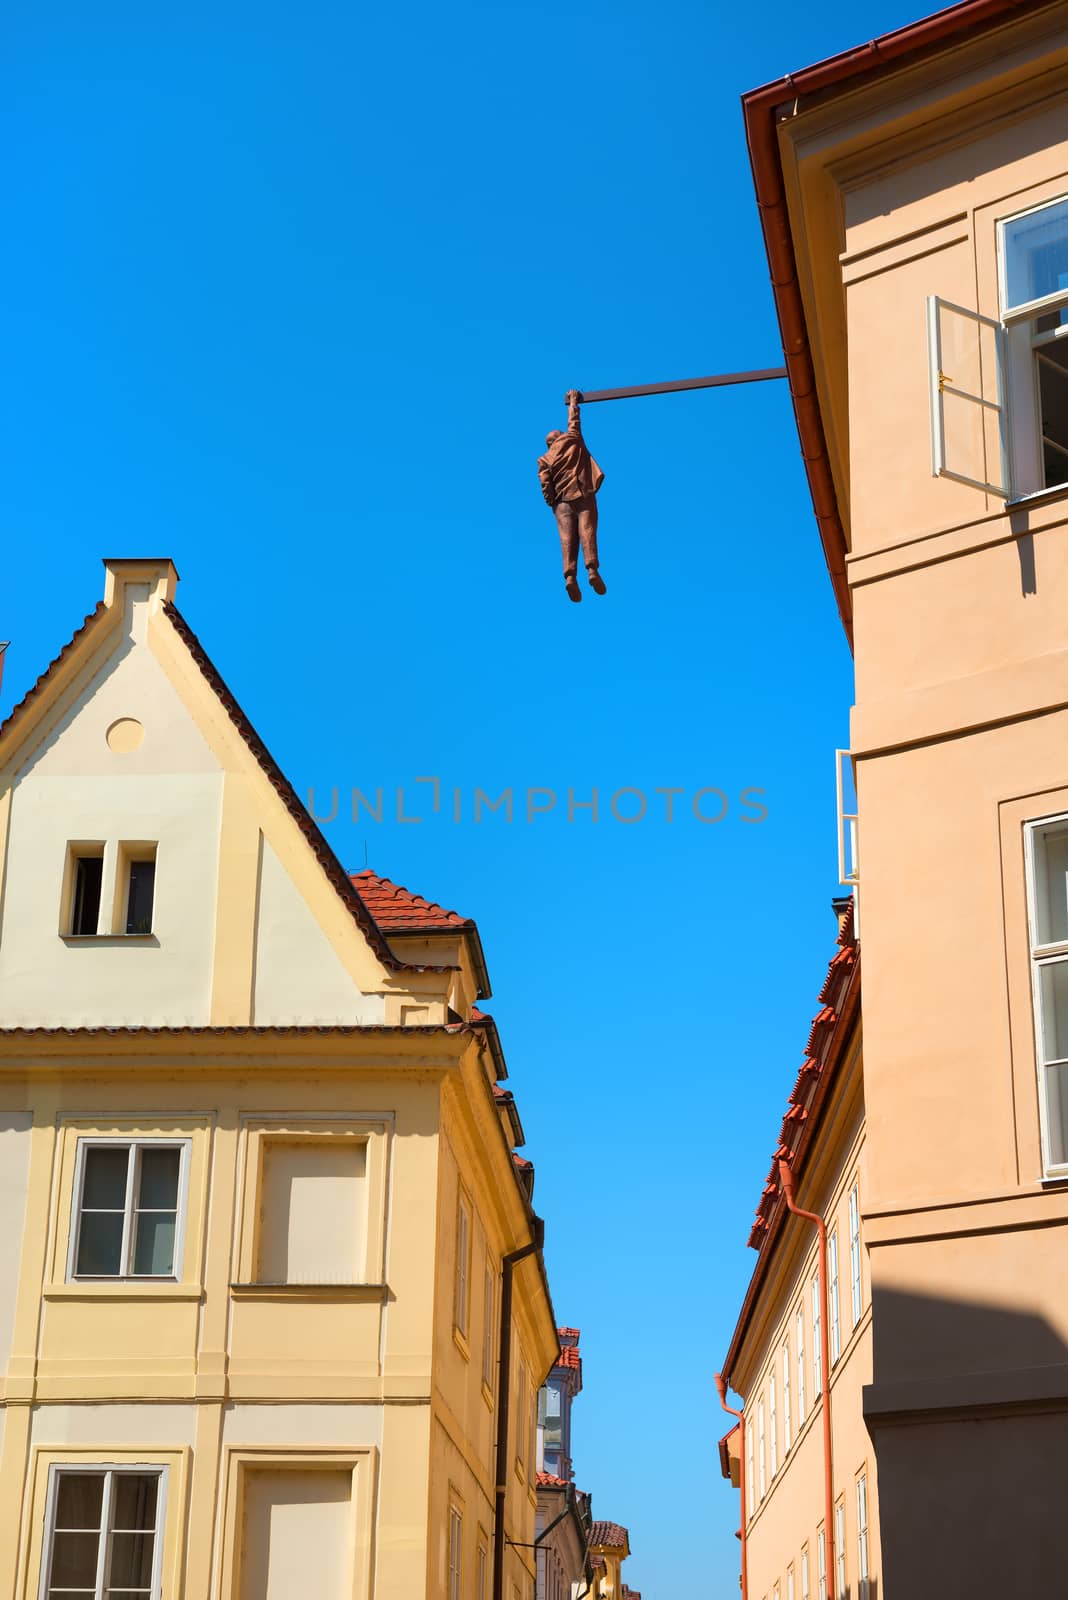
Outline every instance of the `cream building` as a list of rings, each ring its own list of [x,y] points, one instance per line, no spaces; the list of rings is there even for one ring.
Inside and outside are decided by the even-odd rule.
[[[516,1121],[495,1027],[476,1007],[489,989],[475,925],[368,873],[350,881],[177,611],[172,564],[109,560],[105,597],[0,730],[0,1590],[1,1600],[208,1600],[330,1600],[531,1600],[536,1392],[559,1352],[530,1195],[533,1171],[513,1154]]]
[[[744,1402],[744,1424],[723,1451],[745,1497],[745,1587],[754,1600],[1056,1594],[1065,1583],[1056,1511],[1068,1442],[1068,137],[1068,11],[1063,4],[971,0],[748,94],[742,105],[803,453],[837,604],[856,652],[851,740],[859,814],[859,937],[865,975],[860,1019],[848,1020],[858,980],[834,999],[796,1085],[757,1217],[758,1266],[723,1371]],[[814,1305],[841,1340],[815,1383]],[[805,1422],[800,1425],[797,1339],[804,1341]],[[816,1255],[820,1224],[827,1231],[827,1268]]]

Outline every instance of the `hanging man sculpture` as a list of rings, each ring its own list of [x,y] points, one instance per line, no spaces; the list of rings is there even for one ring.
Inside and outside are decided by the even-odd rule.
[[[596,494],[604,480],[604,475],[587,448],[581,432],[579,391],[571,390],[566,397],[569,413],[567,433],[555,429],[546,436],[547,451],[538,461],[538,474],[544,498],[554,513],[560,537],[566,590],[572,602],[581,602],[582,596],[577,577],[578,553],[580,542],[590,588],[599,595],[606,594],[606,586],[599,572],[597,541],[598,512]]]

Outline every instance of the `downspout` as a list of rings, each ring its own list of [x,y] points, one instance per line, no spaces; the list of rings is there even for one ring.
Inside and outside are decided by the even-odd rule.
[[[503,1257],[499,1322],[499,1348],[497,1394],[496,1464],[494,1498],[494,1535],[492,1589],[492,1600],[503,1600],[505,1537],[505,1516],[508,1475],[507,1467],[510,1396],[511,1336],[513,1275],[515,1267],[523,1260],[542,1250],[544,1242],[544,1221],[536,1216],[533,1220],[533,1238],[529,1244]]]
[[[788,1209],[792,1214],[815,1223],[817,1229],[820,1270],[821,1364],[823,1417],[825,1520],[827,1559],[827,1591],[833,1592],[835,1567],[830,1389],[829,1300],[826,1226],[822,1217],[797,1205],[795,1197],[794,1178],[787,1161],[781,1159],[778,1164],[780,1183]]]
[[[741,1575],[741,1600],[747,1600],[748,1593],[747,1578],[747,1516],[746,1493],[746,1428],[744,1412],[729,1405],[727,1401],[727,1384],[722,1374],[716,1373],[714,1377],[715,1384],[723,1410],[738,1419],[740,1431],[739,1447],[740,1451],[740,1509]]]

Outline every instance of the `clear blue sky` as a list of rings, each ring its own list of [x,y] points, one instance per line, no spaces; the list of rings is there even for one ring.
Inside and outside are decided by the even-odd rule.
[[[913,19],[907,4],[713,7],[688,0],[384,6],[186,0],[181,6],[9,4],[0,132],[6,158],[1,637],[11,637],[1,710],[21,694],[102,593],[102,555],[171,554],[183,576],[179,603],[299,791],[341,789],[341,814],[326,832],[348,867],[371,866],[478,919],[547,1232],[547,1259],[559,1320],[581,1326],[587,1385],[576,1410],[576,1473],[600,1514],[631,1528],[630,1582],[646,1595],[735,1595],[735,1498],[720,1479],[714,1444],[726,1426],[711,1387],[755,1258],[744,1244],[835,934],[834,745],[846,743],[852,675],[812,517],[783,384],[591,407],[586,432],[608,476],[600,504],[607,598],[568,604],[533,464],[568,385],[593,388],[776,364],[780,357],[738,106],[741,91]],[[549,785],[562,797],[552,816],[470,819],[475,785],[497,792]],[[582,799],[632,786],[650,799],[641,823],[565,816],[568,786]],[[346,797],[381,786],[392,821],[351,823]],[[695,822],[689,797],[710,785],[733,798],[721,824]],[[732,801],[747,784],[766,790],[767,820],[746,826]],[[448,792],[436,817],[412,779],[437,774]],[[655,785],[684,787],[671,825]],[[395,822],[397,784],[423,822]]]

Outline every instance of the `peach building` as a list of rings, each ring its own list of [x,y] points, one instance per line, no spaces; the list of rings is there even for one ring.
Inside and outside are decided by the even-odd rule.
[[[168,560],[109,561],[104,598],[0,730],[0,1598],[10,1600],[294,1600],[532,1600],[537,1390],[560,1352],[532,1201],[533,1168],[513,1151],[521,1135],[495,1024],[477,1006],[490,990],[476,925],[370,872],[347,876],[174,605],[177,574]]]
[[[742,1500],[743,1590],[755,1600],[862,1600],[1060,1592],[1064,1565],[1056,1517],[1068,1440],[1068,106],[1068,7],[1022,0],[972,0],[750,93],[742,105],[800,438],[827,565],[856,660],[851,748],[858,816],[845,876],[855,889],[770,1169],[752,1239],[759,1258],[722,1370],[744,1416],[720,1452]]]

